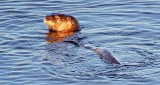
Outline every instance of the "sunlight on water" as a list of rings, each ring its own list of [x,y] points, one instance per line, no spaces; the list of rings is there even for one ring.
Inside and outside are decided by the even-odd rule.
[[[127,85],[159,85],[160,68],[160,30],[159,32],[160,26],[160,10],[160,0],[125,0],[127,1],[119,0],[91,0],[93,1],[81,0],[72,1],[64,0],[60,1],[42,0],[1,0],[0,3],[1,16],[0,21],[0,78],[0,85],[44,85],[57,84],[64,85],[62,84],[87,85],[105,84],[114,85],[120,84]],[[43,18],[47,15],[53,13],[62,13],[72,15],[78,19],[82,29],[81,33],[84,33],[86,37],[83,41],[87,41],[91,44],[98,47],[104,47],[110,51],[123,65],[117,65],[107,64],[104,59],[101,59],[98,55],[91,51],[82,47],[78,47],[71,43],[65,43],[47,44],[46,38],[46,34],[48,29],[43,22]],[[64,46],[66,48],[59,48]]]

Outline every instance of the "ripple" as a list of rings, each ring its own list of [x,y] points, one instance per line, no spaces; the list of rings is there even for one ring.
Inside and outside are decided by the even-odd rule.
[[[159,85],[159,74],[160,51],[159,53],[160,46],[159,41],[160,43],[159,21],[160,23],[159,16],[160,2],[157,0],[135,0],[133,1],[129,0],[125,1],[119,0],[112,0],[104,1],[106,0],[99,1],[95,0],[91,1],[82,0],[70,1],[65,0],[61,1],[43,1],[35,0],[34,2],[31,0],[19,0],[21,1],[13,0],[1,0],[0,3],[1,9],[0,28],[0,84],[4,85],[11,85],[9,84],[18,85],[29,85],[33,84],[35,85],[44,84],[48,85],[49,84],[75,84],[79,85],[88,84],[123,84],[127,85],[132,84]],[[110,50],[113,55],[123,64],[121,65],[116,65],[106,64],[106,62],[97,55],[91,51],[74,45],[70,43],[54,44],[48,45],[45,40],[46,36],[47,28],[43,22],[43,17],[52,13],[64,13],[72,15],[76,17],[79,21],[81,26],[83,26],[82,32],[86,34],[86,39],[90,43],[96,46],[104,47]],[[63,46],[66,45],[66,48],[57,48]]]

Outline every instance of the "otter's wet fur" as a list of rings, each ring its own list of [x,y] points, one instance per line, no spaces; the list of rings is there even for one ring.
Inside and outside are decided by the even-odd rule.
[[[54,31],[63,32],[73,32],[81,30],[80,29],[79,23],[78,22],[73,16],[62,14],[52,14],[50,15],[49,15],[44,18],[44,22],[46,23],[48,27],[50,32],[56,32]]]

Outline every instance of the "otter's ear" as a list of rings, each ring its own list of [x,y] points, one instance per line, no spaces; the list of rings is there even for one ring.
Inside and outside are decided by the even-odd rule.
[[[67,17],[67,20],[71,20],[71,17]]]
[[[56,19],[60,19],[60,17],[56,15],[54,16]]]

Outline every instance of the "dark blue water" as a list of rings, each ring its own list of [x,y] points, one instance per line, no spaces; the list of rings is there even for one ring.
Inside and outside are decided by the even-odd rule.
[[[159,79],[160,73],[160,1],[158,0],[91,0],[93,1],[85,0],[55,0],[1,0],[0,3],[0,71],[0,85],[62,85],[66,84],[81,85],[126,85],[159,85],[160,81]],[[86,34],[87,40],[93,45],[107,48],[123,65],[114,65],[108,64],[96,54],[89,50],[70,44],[65,49],[61,48],[51,47],[53,46],[46,43],[46,37],[47,27],[44,25],[43,20],[44,16],[51,13],[62,13],[71,15],[77,18],[82,27],[82,32]]]

